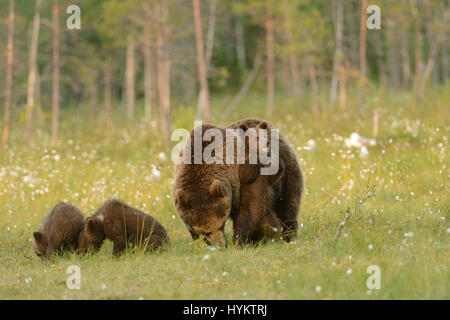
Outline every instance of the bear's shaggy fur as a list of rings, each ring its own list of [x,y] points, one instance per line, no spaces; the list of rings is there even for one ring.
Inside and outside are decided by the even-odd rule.
[[[285,167],[284,172],[280,179],[280,195],[274,205],[276,213],[281,222],[283,230],[283,239],[288,242],[297,235],[298,225],[297,217],[300,209],[303,191],[303,176],[296,154],[285,138],[279,133],[279,151],[280,163],[283,162]],[[241,127],[256,128],[260,127],[264,128],[268,128],[269,132],[272,127],[268,122],[257,119],[244,119],[229,126],[229,128],[236,128]],[[268,135],[268,145],[270,145],[270,132]]]
[[[175,170],[174,199],[175,208],[185,224],[194,240],[198,239],[199,235],[203,235],[209,243],[219,246],[224,246],[226,242],[224,227],[228,218],[232,219],[236,230],[243,230],[246,226],[238,220],[241,185],[249,184],[259,177],[261,167],[265,164],[248,164],[249,152],[254,152],[259,150],[250,150],[246,145],[246,162],[242,164],[219,164],[215,163],[187,164],[183,162],[177,165]],[[274,202],[270,207],[274,208],[284,230],[284,238],[287,242],[296,235],[298,225],[297,216],[300,206],[303,187],[303,177],[295,153],[280,133],[280,156],[286,168],[279,182],[280,196],[274,198]],[[229,129],[266,128],[270,130],[270,124],[264,121],[256,119],[246,119],[230,125]],[[191,151],[190,156],[193,161],[194,129],[187,140],[181,155],[186,155],[189,146]],[[221,130],[224,140],[226,136],[225,128],[204,124],[201,128],[201,136],[207,130],[213,128]],[[249,186],[254,189],[262,188],[267,179],[262,178],[257,185]],[[225,141],[223,141],[223,160],[226,156]],[[210,142],[203,141],[202,152]],[[249,200],[253,192],[248,192],[244,198]],[[270,133],[267,141],[270,146]]]
[[[173,196],[175,208],[194,240],[198,239],[200,235],[203,235],[209,243],[218,246],[226,246],[226,239],[224,230],[225,224],[230,215],[230,212],[238,212],[239,206],[239,187],[240,189],[238,166],[237,164],[219,164],[217,163],[207,164],[203,162],[200,164],[194,164],[194,131],[197,129],[193,129],[190,134],[180,155],[187,159],[191,156],[191,165],[183,161],[175,167],[175,180]],[[213,125],[203,124],[201,128],[201,133],[202,137],[206,130],[211,129],[219,129],[222,133],[222,139],[226,139],[225,129]],[[226,144],[223,140],[223,159],[226,159]],[[202,146],[202,151],[210,142],[203,141]]]
[[[285,169],[282,159],[279,163],[279,171],[274,175],[261,175],[253,182],[241,185],[240,209],[238,214],[233,219],[233,240],[234,244],[250,243],[254,244],[259,241],[264,240],[270,240],[282,235],[282,226],[280,220],[276,214],[274,205],[279,198],[281,193],[281,178]]]
[[[35,252],[38,256],[48,258],[55,252],[60,252],[65,249],[73,250],[78,248],[78,237],[85,224],[85,220],[83,215],[78,208],[70,204],[62,202],[58,204],[49,212],[45,216],[42,224],[38,230],[33,233],[32,245]]]
[[[92,216],[87,218],[83,229],[79,236],[78,241],[80,249],[85,251],[89,248],[93,248],[97,252],[106,238],[110,239],[113,243],[114,247],[113,252],[116,255],[120,255],[127,246],[126,244],[142,246],[149,250],[153,250],[159,248],[168,241],[167,233],[164,227],[155,219],[149,215],[139,210],[133,208],[116,199],[112,199],[104,203]]]

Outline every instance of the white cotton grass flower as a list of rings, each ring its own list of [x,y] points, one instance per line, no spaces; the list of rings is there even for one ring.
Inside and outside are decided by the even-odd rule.
[[[101,289],[103,290],[107,289],[107,286],[104,284],[102,284]]]
[[[28,284],[32,282],[32,278],[30,277],[26,278],[25,277],[25,282]]]
[[[374,246],[371,244],[369,244],[368,247],[369,250],[373,250]]]
[[[377,142],[373,139],[367,138],[360,136],[357,132],[353,132],[350,137],[351,138],[346,138],[344,141],[346,147],[348,148],[352,148],[352,147],[356,148],[360,148],[370,146],[375,146]]]
[[[346,274],[348,275],[352,274],[353,270],[352,272],[352,269],[348,268],[350,269],[347,269]]]
[[[316,147],[316,142],[312,139],[311,139],[307,141],[307,146],[303,147],[304,150],[314,151]]]
[[[163,162],[167,161],[167,156],[164,152],[160,152],[158,155],[158,158]]]
[[[322,287],[319,285],[318,284],[315,288],[315,290],[318,294],[319,293],[322,291]]]
[[[368,149],[366,148],[368,147],[363,146],[360,151],[359,156],[359,157],[363,159],[368,157],[369,153]]]
[[[203,260],[207,260],[210,259],[211,256],[208,254],[206,254],[203,258]]]
[[[414,233],[410,231],[410,232],[404,234],[404,236],[408,238],[412,238],[414,234]]]
[[[155,165],[152,164],[152,168],[151,175],[147,177],[146,178],[147,181],[158,180],[161,178],[161,172],[157,169]]]

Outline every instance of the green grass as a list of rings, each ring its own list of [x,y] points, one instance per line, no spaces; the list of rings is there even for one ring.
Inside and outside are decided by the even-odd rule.
[[[450,299],[449,247],[450,215],[448,138],[450,126],[448,115],[450,91],[448,87],[430,90],[422,105],[415,104],[409,93],[374,94],[368,101],[368,108],[378,107],[383,109],[377,145],[369,148],[370,154],[366,159],[360,159],[358,151],[345,149],[343,139],[355,131],[370,138],[372,127],[370,114],[361,119],[351,112],[343,117],[334,112],[315,120],[309,112],[293,101],[277,97],[277,115],[269,120],[285,135],[296,151],[304,172],[306,188],[299,219],[301,226],[298,238],[292,243],[272,242],[255,247],[237,248],[229,245],[227,249],[213,251],[201,242],[193,242],[174,209],[171,196],[172,192],[174,166],[170,160],[163,161],[158,156],[164,149],[157,129],[146,127],[143,123],[133,124],[122,123],[123,111],[118,111],[115,132],[108,132],[102,124],[82,116],[88,111],[71,109],[64,111],[59,145],[51,146],[47,117],[31,141],[22,134],[23,128],[16,124],[8,150],[0,152],[0,298],[13,299],[320,299]],[[112,257],[112,245],[107,241],[98,254],[82,256],[74,255],[55,257],[50,261],[42,262],[33,254],[30,240],[32,232],[40,225],[43,215],[59,201],[68,201],[79,207],[86,217],[111,196],[116,196],[157,218],[168,230],[171,242],[166,251],[152,255],[139,252],[128,252],[118,259]],[[251,95],[229,119],[221,118],[222,110],[231,97],[221,96],[213,100],[215,123],[223,125],[245,117],[265,117],[265,96]],[[192,129],[194,109],[176,106],[172,110],[172,129],[179,127]],[[67,269],[72,264],[81,267],[81,290],[70,290],[66,287]],[[381,289],[368,291],[366,268],[377,264],[381,270]],[[333,238],[348,206],[353,212],[336,243]],[[354,202],[365,197],[370,186],[376,186],[374,195],[354,211]],[[316,142],[316,149],[312,151],[302,149],[310,138]],[[158,181],[151,177],[152,164],[162,172]],[[348,110],[357,109],[350,96]],[[231,239],[231,222],[226,228]],[[411,128],[418,119],[417,129]]]

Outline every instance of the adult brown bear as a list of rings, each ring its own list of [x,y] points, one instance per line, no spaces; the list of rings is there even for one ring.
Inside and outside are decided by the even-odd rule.
[[[191,164],[184,161],[176,165],[174,191],[173,195],[175,207],[194,240],[203,235],[207,241],[216,246],[226,246],[226,238],[224,230],[225,224],[228,218],[234,219],[239,213],[239,207],[241,183],[250,183],[257,178],[263,164],[259,163],[253,164],[237,164],[235,160],[232,164],[222,163],[194,163],[195,136],[197,131],[193,129],[185,144],[181,155],[186,159],[191,159]],[[296,234],[298,225],[297,216],[300,206],[303,187],[303,177],[295,153],[284,138],[280,134],[279,141],[280,157],[285,165],[285,171],[280,180],[280,193],[274,204],[275,211],[284,229],[283,236],[286,241],[290,241]],[[256,119],[246,119],[230,125],[227,129],[270,128],[270,124],[264,121]],[[226,138],[228,133],[225,128],[205,124],[196,129],[201,138],[210,129],[221,131],[222,147],[221,159],[226,159]],[[201,150],[202,154],[211,142],[202,140]]]

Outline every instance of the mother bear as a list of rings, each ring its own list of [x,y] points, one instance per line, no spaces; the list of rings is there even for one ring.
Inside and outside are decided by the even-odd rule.
[[[246,148],[246,164],[238,164],[214,163],[208,164],[203,162],[199,164],[181,162],[176,166],[173,196],[175,208],[195,241],[202,234],[210,244],[222,247],[226,245],[226,238],[224,230],[225,224],[229,217],[233,220],[239,212],[240,192],[240,183],[249,183],[251,179],[255,179],[259,173],[261,164],[248,164],[248,151]],[[283,227],[283,238],[288,242],[297,235],[298,223],[297,218],[301,202],[303,190],[303,176],[295,152],[283,136],[279,133],[279,156],[285,165],[285,170],[281,178],[281,190],[279,198],[275,200],[274,209]],[[255,119],[245,119],[232,124],[228,129],[267,128],[270,133],[271,126],[266,121]],[[186,157],[188,152],[192,161],[194,158],[194,128],[186,142],[182,153]],[[209,129],[219,129],[226,138],[226,129],[210,125],[202,125],[201,136]],[[210,143],[202,140],[202,153]],[[223,143],[223,160],[226,156],[225,142]]]

